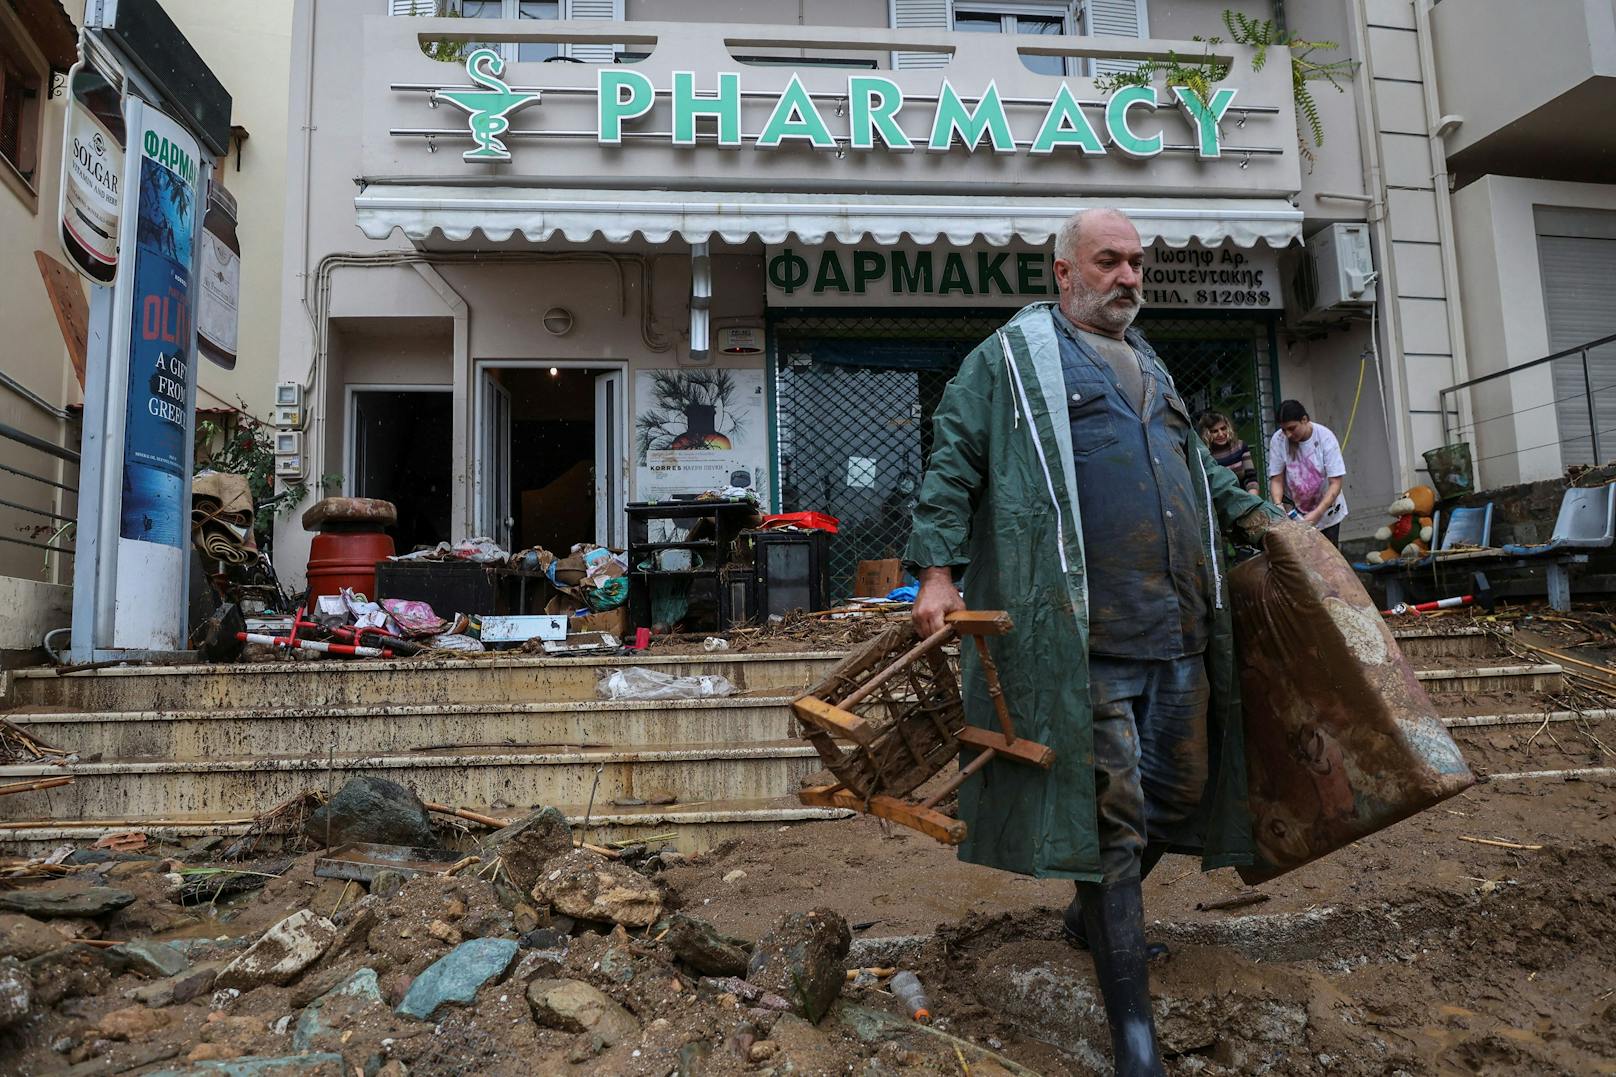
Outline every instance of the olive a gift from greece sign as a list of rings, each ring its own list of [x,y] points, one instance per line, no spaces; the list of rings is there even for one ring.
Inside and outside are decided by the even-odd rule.
[[[1057,297],[1051,250],[1023,245],[977,249],[823,245],[782,245],[768,248],[765,264],[767,305],[775,307],[1019,306]],[[1216,248],[1153,246],[1145,249],[1143,298],[1146,308],[1179,309],[1280,309],[1284,303],[1278,284],[1278,253],[1267,247],[1243,249],[1228,245]]]

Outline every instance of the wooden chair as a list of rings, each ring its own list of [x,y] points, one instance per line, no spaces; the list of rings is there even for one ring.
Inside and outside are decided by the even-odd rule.
[[[895,625],[843,661],[820,683],[792,704],[803,738],[813,745],[838,782],[802,790],[798,796],[805,805],[848,808],[875,815],[923,832],[946,844],[959,844],[965,838],[966,824],[937,810],[937,805],[998,756],[1047,769],[1055,758],[1051,748],[1017,736],[987,644],[987,636],[1008,634],[1013,624],[1003,611],[962,611],[949,615],[943,629],[921,641],[908,621]],[[967,724],[958,678],[943,647],[962,635],[974,639],[1000,728],[996,733]],[[978,753],[923,801],[908,798],[955,759],[963,747]]]

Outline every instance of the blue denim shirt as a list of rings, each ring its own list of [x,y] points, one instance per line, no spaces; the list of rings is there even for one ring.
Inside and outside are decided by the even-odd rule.
[[[1141,335],[1130,329],[1126,339],[1143,358],[1145,388],[1142,412],[1121,391],[1108,363],[1089,346],[1064,315],[1054,312],[1066,388],[1089,594],[1090,653],[1140,659],[1168,659],[1203,653],[1208,642],[1211,582],[1198,521],[1207,495],[1196,482],[1184,453],[1191,420],[1160,362]]]

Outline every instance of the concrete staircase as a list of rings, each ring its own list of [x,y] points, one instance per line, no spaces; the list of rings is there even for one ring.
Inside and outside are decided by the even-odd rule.
[[[184,835],[243,829],[254,815],[305,789],[333,791],[354,774],[375,774],[412,786],[425,799],[511,819],[550,803],[582,822],[597,773],[600,781],[589,820],[592,841],[675,832],[677,846],[694,851],[753,829],[844,814],[801,806],[794,795],[803,777],[820,769],[816,753],[793,735],[787,703],[839,661],[839,653],[627,658],[279,662],[244,666],[109,669],[62,676],[41,670],[11,673],[0,693],[0,715],[80,758],[67,768],[32,762],[0,766],[0,783],[71,775],[73,785],[0,797],[0,847],[21,851],[134,826]],[[1561,667],[1514,660],[1478,629],[1436,621],[1398,630],[1401,647],[1462,747],[1488,770],[1532,770],[1544,737],[1515,763],[1498,738],[1543,720],[1591,722],[1608,732],[1616,712],[1568,712],[1554,701],[1565,686]],[[605,669],[638,665],[673,674],[719,673],[733,681],[740,693],[724,699],[641,702],[600,701],[594,687]]]
[[[680,848],[699,849],[752,828],[845,814],[800,806],[794,795],[802,778],[820,768],[814,749],[794,738],[787,703],[841,659],[837,653],[614,658],[280,662],[238,666],[109,669],[61,676],[42,670],[9,674],[0,715],[48,743],[77,753],[79,761],[63,768],[39,762],[0,766],[0,783],[70,775],[75,784],[0,798],[0,844],[28,847],[136,826],[184,834],[242,829],[254,814],[306,789],[333,791],[354,774],[375,774],[413,787],[423,799],[504,817],[518,817],[537,805],[556,805],[581,822],[598,774],[589,828],[592,841],[675,832]],[[596,699],[596,682],[608,668],[632,666],[678,675],[720,673],[737,686],[738,695],[722,699],[625,702]],[[635,805],[670,796],[671,805]]]

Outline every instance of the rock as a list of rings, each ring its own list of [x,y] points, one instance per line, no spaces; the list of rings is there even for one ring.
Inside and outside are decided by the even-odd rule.
[[[434,920],[427,926],[427,932],[429,936],[452,947],[457,946],[464,940],[461,932],[451,925],[442,920]]]
[[[471,912],[458,922],[458,930],[466,937],[501,937],[515,933],[513,915],[500,908],[481,907]]]
[[[413,792],[396,783],[378,777],[361,776],[352,778],[324,805],[308,816],[303,832],[314,841],[335,846],[351,842],[361,842],[435,848],[437,841],[428,811]]]
[[[747,872],[742,869],[734,869],[723,876],[722,881],[727,884],[732,884],[747,877]]]
[[[544,808],[490,835],[480,843],[479,854],[485,863],[497,855],[504,858],[504,868],[515,886],[525,893],[531,891],[549,861],[568,852],[572,847],[571,831],[564,815],[554,807]]]
[[[335,1031],[322,1018],[322,1010],[334,1001],[347,1000],[360,1007],[368,1005],[384,1006],[375,970],[363,967],[334,988],[311,1003],[305,1008],[294,1030],[292,1044],[294,1052],[302,1052],[310,1050],[316,1037]]]
[[[196,1062],[226,1060],[239,1058],[242,1053],[240,1049],[229,1043],[210,1043],[198,1043],[187,1055],[187,1061]]]
[[[182,951],[165,943],[148,940],[140,940],[123,944],[113,949],[115,954],[126,962],[128,967],[139,974],[155,979],[174,976],[185,970],[189,964]]]
[[[62,917],[97,917],[122,909],[133,903],[137,897],[132,892],[116,888],[93,886],[79,888],[23,889],[0,892],[0,911],[19,913],[39,919]]]
[[[85,917],[63,917],[50,920],[49,926],[64,938],[69,940],[90,939],[100,939],[104,933],[99,922]]]
[[[156,858],[144,858],[120,861],[109,865],[104,872],[105,877],[112,879],[120,879],[155,872],[163,861]]]
[[[524,948],[543,950],[565,950],[569,944],[570,935],[551,927],[541,927],[522,934],[519,938],[519,945]]]
[[[370,884],[370,894],[386,901],[391,900],[398,896],[406,880],[405,876],[400,872],[390,869],[380,869],[374,875]]]
[[[445,908],[443,919],[451,922],[458,921],[466,915],[467,909],[465,901],[458,897],[452,897],[445,902]]]
[[[98,1033],[106,1039],[140,1042],[171,1022],[171,1016],[167,1011],[150,1009],[140,1006],[134,1006],[111,1011],[103,1015],[97,1024]]]
[[[203,1041],[227,1043],[249,1041],[268,1033],[268,1022],[262,1017],[250,1015],[228,1015],[221,1013],[211,1013],[202,1030]]]
[[[538,912],[530,905],[525,902],[516,902],[513,911],[513,926],[519,935],[525,935],[539,928],[541,922]]]
[[[339,935],[328,949],[324,960],[328,964],[346,954],[363,948],[370,933],[380,920],[383,900],[371,895],[366,895],[353,905],[341,912],[338,919]]]
[[[545,864],[544,873],[532,890],[534,897],[551,905],[565,915],[587,920],[606,921],[633,927],[645,927],[659,920],[662,911],[663,893],[656,883],[631,869],[584,850],[576,850]]]
[[[710,923],[676,912],[672,917],[664,941],[678,959],[700,974],[714,976],[731,976],[744,975],[747,969],[748,951],[719,935]]]
[[[149,1007],[160,1007],[187,1002],[210,991],[218,974],[228,963],[224,958],[197,964],[173,976],[147,984],[130,992],[128,997]]]
[[[446,1001],[469,1004],[484,984],[505,972],[514,958],[518,948],[514,939],[475,939],[460,944],[417,976],[396,1011],[400,1014],[427,1021]]]
[[[233,988],[244,992],[266,983],[282,985],[290,982],[321,957],[338,936],[335,926],[309,909],[303,909],[284,919],[269,929],[244,953],[219,972],[214,985],[218,989]]]
[[[0,915],[0,958],[11,957],[21,960],[27,960],[50,952],[67,944],[64,936],[46,924],[27,916],[15,914]]]
[[[32,1008],[34,994],[32,980],[17,960],[12,957],[0,958],[0,1030],[24,1020]]]
[[[585,1032],[599,1038],[602,1046],[607,1048],[640,1036],[639,1021],[619,1004],[589,984],[574,980],[556,979],[540,979],[528,984],[527,997],[536,1022],[539,1026],[571,1032]]]
[[[104,991],[113,976],[104,950],[74,943],[23,963],[33,983],[36,1004],[49,1006],[55,1005],[63,999],[96,995]]]
[[[851,945],[851,934],[844,918],[832,910],[821,908],[805,913],[791,914],[759,941],[748,963],[746,981],[789,1000],[797,1014],[814,1022],[823,1017],[839,994],[845,980],[843,961]]]
[[[778,1052],[779,1046],[775,1041],[763,1040],[752,1044],[748,1052],[749,1061],[756,1063],[766,1062]]]

